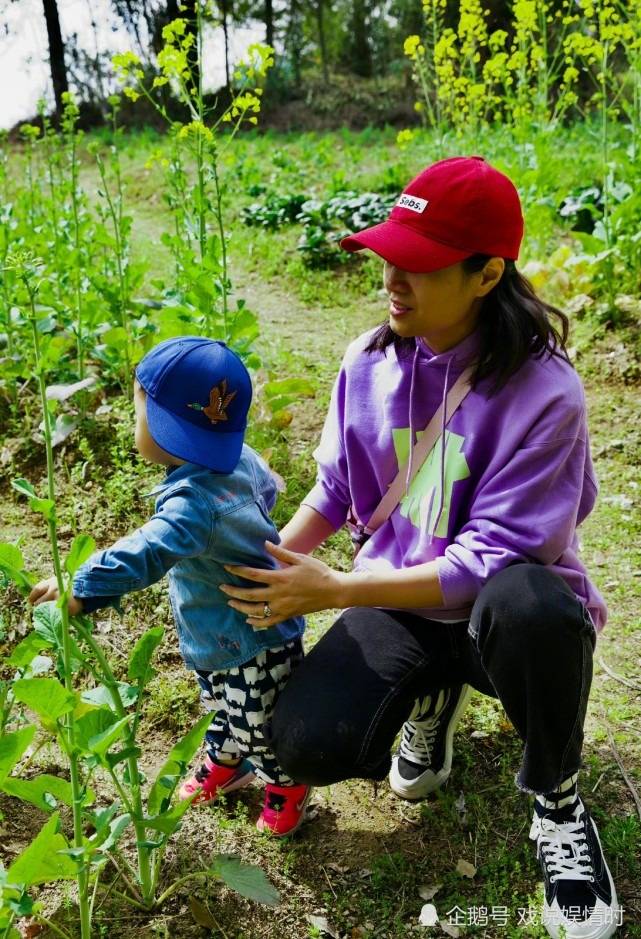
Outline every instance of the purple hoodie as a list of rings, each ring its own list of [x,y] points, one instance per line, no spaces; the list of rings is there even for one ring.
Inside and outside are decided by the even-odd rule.
[[[606,607],[578,557],[577,527],[594,507],[597,485],[590,455],[583,388],[574,369],[560,357],[530,358],[499,392],[490,398],[491,379],[484,379],[467,395],[391,516],[369,539],[356,557],[355,569],[384,570],[405,568],[437,559],[444,608],[414,611],[432,619],[451,620],[467,618],[477,594],[489,578],[515,561],[540,562],[561,576],[587,608],[598,631],[606,624]],[[410,437],[425,427],[461,371],[473,358],[479,343],[478,330],[448,351],[437,355],[420,339],[414,353],[399,357],[392,345],[384,352],[365,353],[374,331],[369,331],[349,345],[337,378],[320,443],[314,455],[318,465],[318,481],[304,501],[338,529],[346,522],[351,504],[357,519],[365,525],[408,455]]]

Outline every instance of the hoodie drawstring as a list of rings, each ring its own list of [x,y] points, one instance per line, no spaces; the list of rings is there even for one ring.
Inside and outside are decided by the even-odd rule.
[[[430,537],[430,542],[432,541],[437,530],[443,510],[444,506],[445,466],[447,410],[447,399],[450,367],[454,357],[450,357],[447,364],[442,399],[442,410],[441,433],[439,442],[440,448],[440,474],[439,497],[439,506]]]
[[[412,366],[409,400],[409,456],[408,465],[405,483],[405,495],[409,495],[408,494],[412,473],[414,446],[413,402],[415,382],[419,353],[419,344],[417,340]]]

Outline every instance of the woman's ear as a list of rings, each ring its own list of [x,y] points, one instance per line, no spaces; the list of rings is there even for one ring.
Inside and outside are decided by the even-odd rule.
[[[503,258],[499,257],[491,257],[481,271],[481,281],[478,288],[477,296],[482,297],[486,296],[498,283],[503,275],[505,268],[505,262]]]

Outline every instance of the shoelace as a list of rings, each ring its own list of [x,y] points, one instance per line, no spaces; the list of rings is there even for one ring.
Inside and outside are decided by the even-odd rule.
[[[441,691],[435,701],[432,696],[417,699],[412,713],[404,726],[399,750],[401,757],[415,762],[417,757],[422,764],[431,764],[431,752],[433,748],[435,738],[439,728],[440,716],[449,699],[450,691]]]
[[[530,837],[537,840],[539,850],[550,873],[550,881],[565,880],[579,880],[590,881],[594,880],[592,862],[590,856],[583,822],[579,820],[583,808],[579,804],[574,813],[575,821],[563,823],[556,823],[546,817],[540,818],[536,816],[533,822]]]
[[[412,762],[419,755],[421,763],[430,763],[432,750],[439,725],[438,719],[432,719],[426,726],[420,727],[412,721],[407,721],[404,727],[400,745],[400,755]]]

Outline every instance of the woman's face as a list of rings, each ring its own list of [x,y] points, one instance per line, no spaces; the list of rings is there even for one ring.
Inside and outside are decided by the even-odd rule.
[[[475,329],[480,314],[483,298],[499,281],[505,266],[503,259],[497,257],[489,260],[482,271],[469,275],[465,274],[461,262],[434,272],[424,273],[412,273],[404,271],[386,261],[384,265],[384,286],[390,300],[389,311],[389,326],[400,337],[423,337],[434,352],[443,352],[457,344]]]

